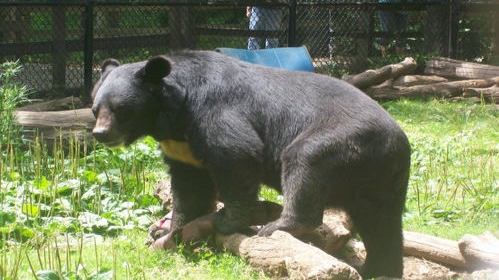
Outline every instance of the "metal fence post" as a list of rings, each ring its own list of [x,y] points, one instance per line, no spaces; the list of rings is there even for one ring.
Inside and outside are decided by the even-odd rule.
[[[51,9],[52,9],[53,22],[52,25],[52,40],[53,76],[53,85],[60,87],[64,87],[66,83],[66,60],[67,56],[66,49],[66,6],[53,5]],[[56,1],[52,1],[48,3],[53,3]]]
[[[292,47],[295,46],[296,42],[296,24],[297,16],[296,12],[297,2],[296,0],[289,0],[288,3],[289,7],[288,28],[288,47]]]
[[[460,5],[459,0],[450,0],[449,3],[449,32],[448,53],[448,57],[452,58],[456,58],[456,54],[458,38],[459,15],[459,9]]]
[[[93,22],[94,14],[94,8],[95,0],[88,0],[85,6],[84,39],[84,88],[85,94],[84,98],[90,99],[93,81],[92,82],[93,70],[93,42],[94,26]]]

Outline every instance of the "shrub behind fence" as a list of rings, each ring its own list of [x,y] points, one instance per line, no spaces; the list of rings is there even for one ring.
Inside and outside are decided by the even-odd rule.
[[[498,16],[499,3],[443,0],[439,1],[411,1],[395,4],[381,4],[376,1],[318,1],[296,0],[254,1],[152,1],[144,2],[75,1],[63,0],[46,2],[24,1],[0,1],[0,56],[2,60],[20,60],[23,68],[18,80],[38,92],[51,92],[87,95],[98,75],[98,66],[105,58],[113,57],[125,62],[143,60],[155,55],[182,48],[211,50],[220,47],[248,48],[248,37],[263,38],[276,38],[279,46],[293,46],[306,45],[314,61],[314,65],[317,72],[338,76],[342,74],[359,72],[371,67],[388,63],[395,55],[395,39],[404,37],[404,54],[418,57],[445,56],[497,64],[499,23]],[[246,10],[249,5],[279,10],[279,27],[273,30],[250,30]],[[408,16],[407,28],[400,33],[381,30],[379,11],[398,11]],[[381,56],[380,38],[387,39],[387,58]]]

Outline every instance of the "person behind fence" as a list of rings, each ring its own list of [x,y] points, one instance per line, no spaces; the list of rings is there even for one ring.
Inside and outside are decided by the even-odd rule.
[[[401,54],[405,50],[406,42],[405,38],[403,38],[403,34],[407,27],[408,21],[408,15],[407,11],[397,11],[379,10],[379,18],[382,31],[387,32],[391,35],[396,34],[395,43],[395,50],[397,54]],[[382,56],[386,57],[388,47],[389,43],[388,38],[382,37],[380,40],[380,47]],[[408,0],[379,0],[379,3],[406,3]]]
[[[282,17],[282,12],[280,8],[268,7],[247,7],[246,15],[249,19],[249,30],[257,30],[274,31],[279,30]],[[248,50],[257,50],[263,48],[274,48],[278,47],[278,38],[265,38],[249,37],[248,42]]]

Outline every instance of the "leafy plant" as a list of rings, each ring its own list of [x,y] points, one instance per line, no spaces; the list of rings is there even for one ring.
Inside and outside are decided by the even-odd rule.
[[[13,78],[20,71],[21,67],[18,62],[8,62],[0,65],[0,120],[2,120],[0,123],[0,146],[13,142],[10,140],[17,139],[16,131],[18,133],[18,128],[14,126],[15,118],[13,112],[16,107],[21,103],[26,101],[27,89],[16,84]]]

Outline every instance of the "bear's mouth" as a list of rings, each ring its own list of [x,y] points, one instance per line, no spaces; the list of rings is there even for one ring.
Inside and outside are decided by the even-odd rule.
[[[118,148],[126,146],[125,142],[110,142],[106,143],[103,143],[106,147],[114,149],[114,148]]]

